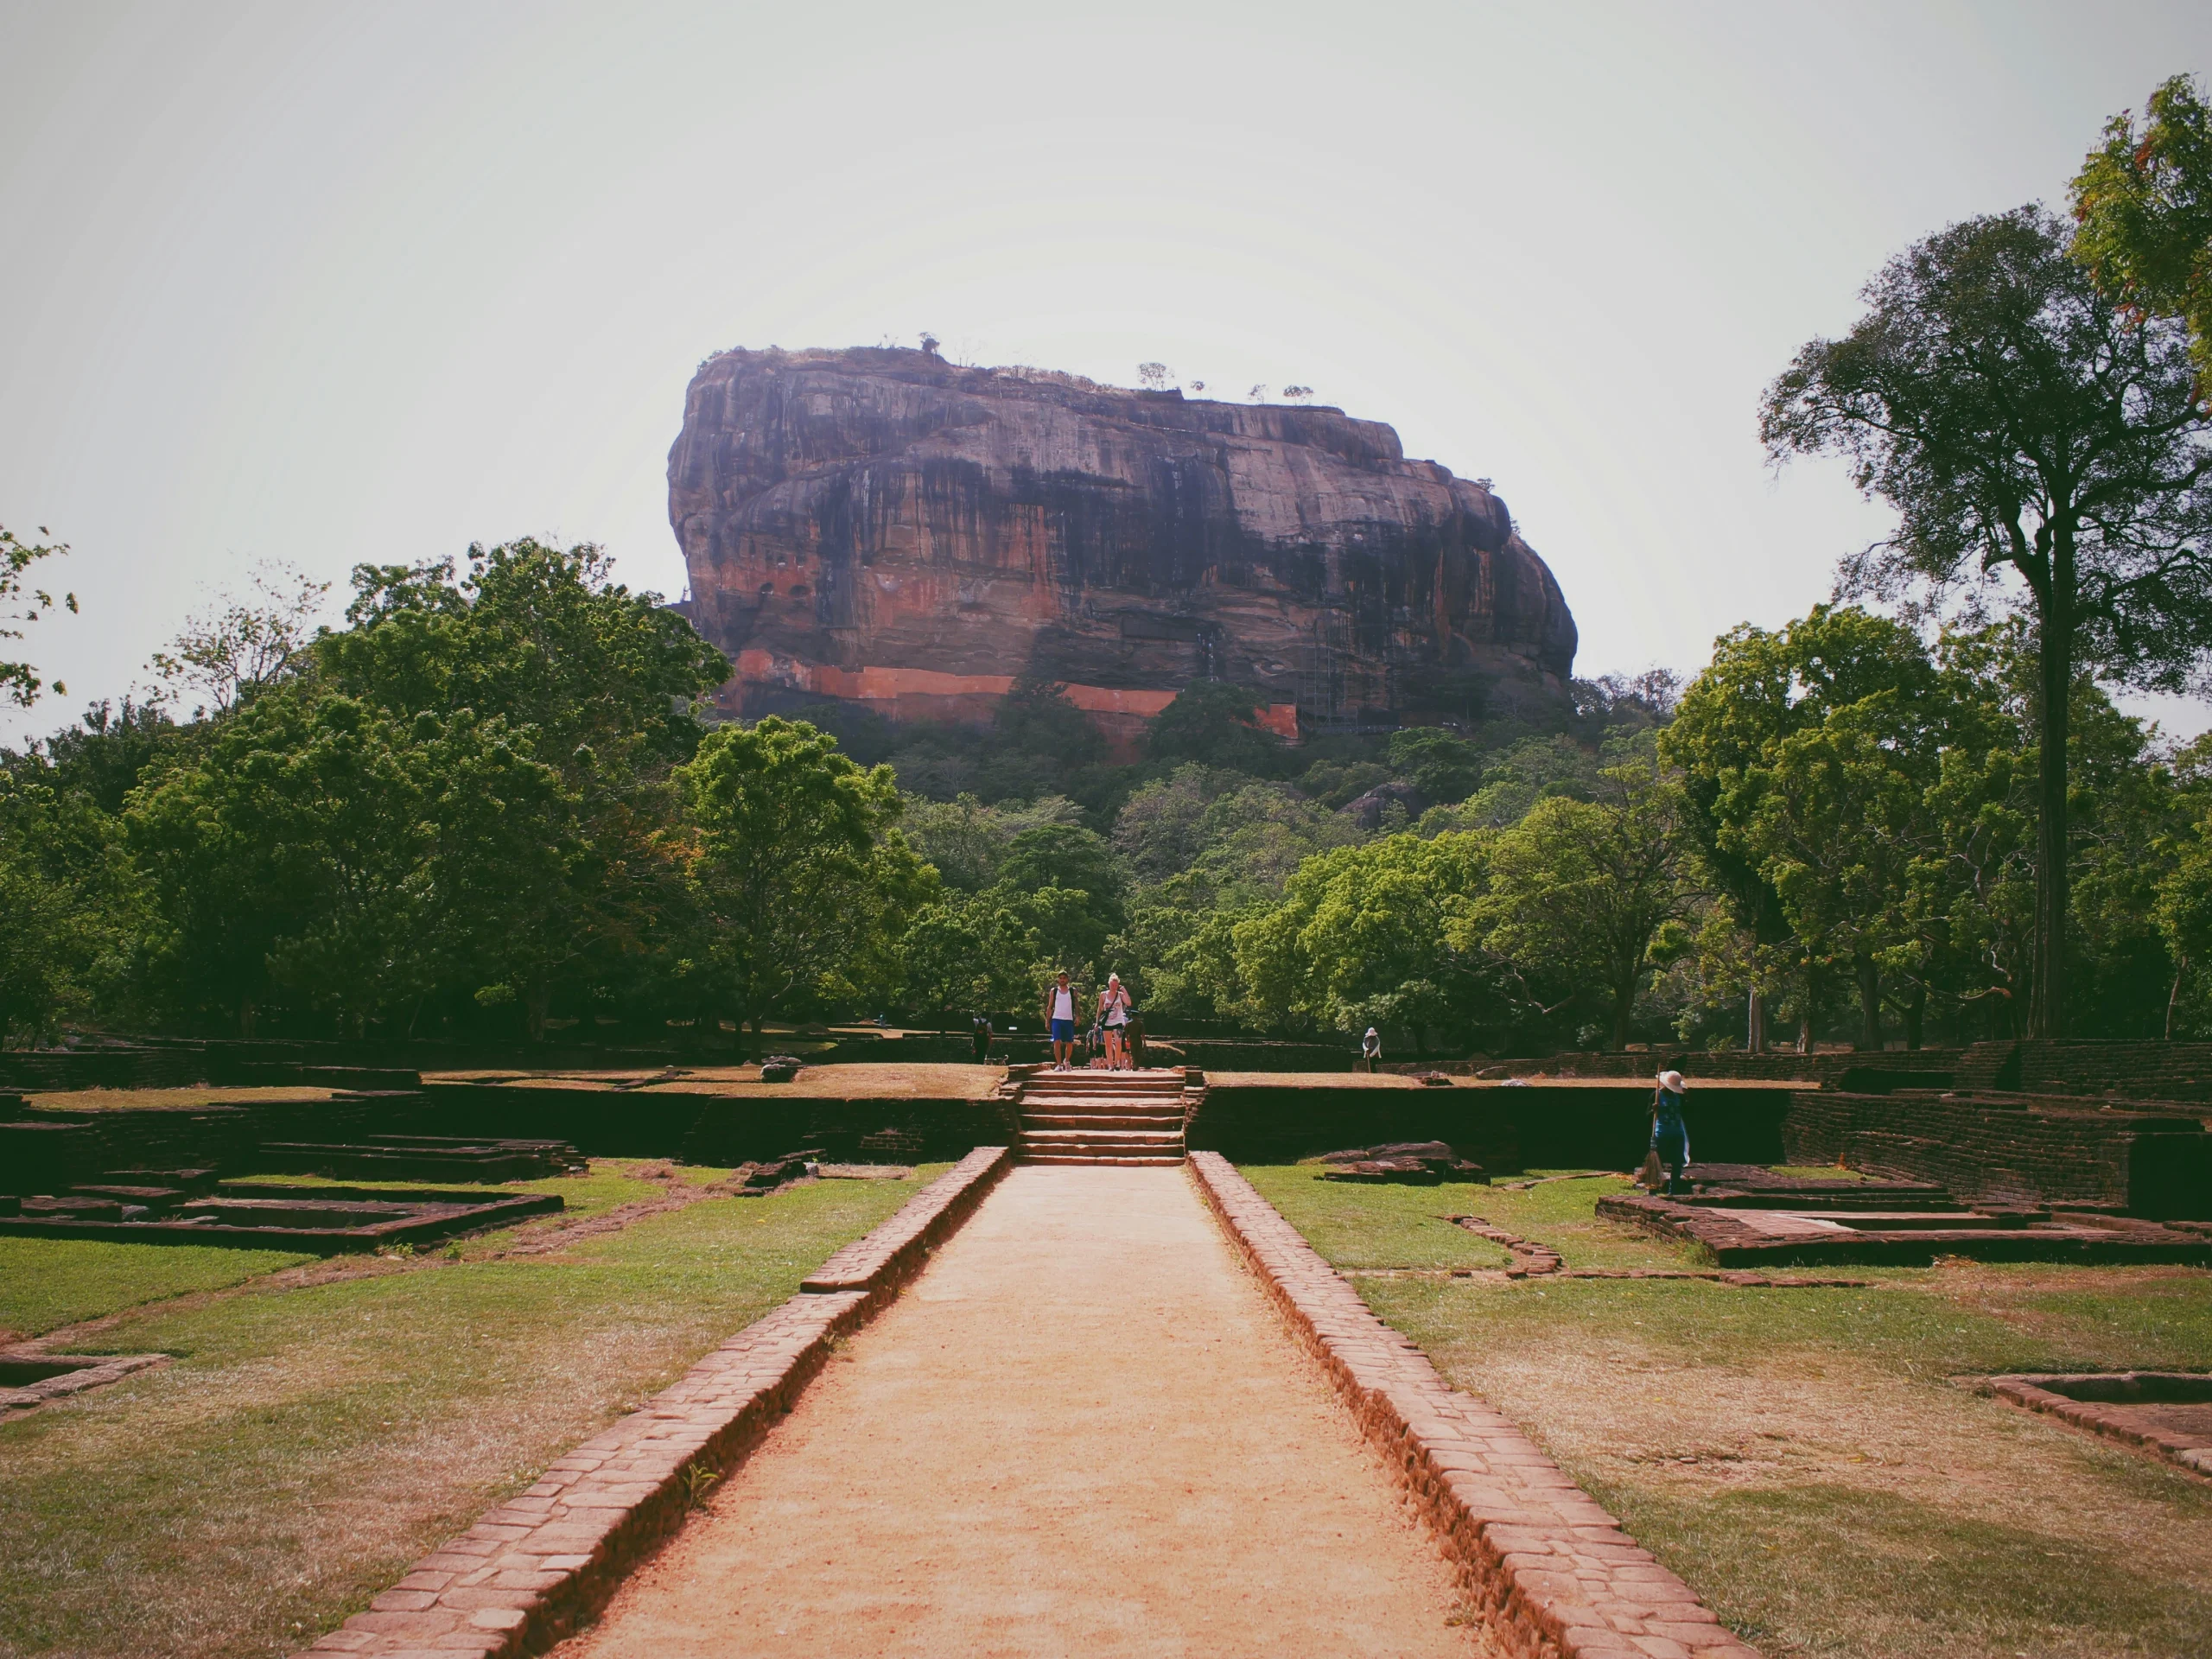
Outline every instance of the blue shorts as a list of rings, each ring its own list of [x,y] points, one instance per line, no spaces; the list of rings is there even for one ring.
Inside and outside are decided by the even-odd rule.
[[[1056,1043],[1072,1042],[1074,1036],[1074,1022],[1071,1020],[1055,1019],[1050,1021],[1051,1040]]]

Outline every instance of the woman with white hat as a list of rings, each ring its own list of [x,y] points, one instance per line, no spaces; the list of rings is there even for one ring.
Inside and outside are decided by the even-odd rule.
[[[1117,973],[1109,973],[1106,988],[1099,998],[1099,1018],[1103,1028],[1106,1059],[1109,1070],[1128,1069],[1129,1061],[1126,1047],[1126,1028],[1131,1015],[1131,1000]]]
[[[1678,1071],[1669,1070],[1658,1074],[1652,1107],[1651,1152],[1666,1166],[1668,1173],[1667,1196],[1678,1195],[1683,1171],[1689,1163],[1689,1143],[1684,1115],[1685,1080]]]

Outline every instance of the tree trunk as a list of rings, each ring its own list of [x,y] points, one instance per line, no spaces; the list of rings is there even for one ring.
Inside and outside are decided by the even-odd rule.
[[[1747,1022],[1747,1051],[1754,1055],[1766,1053],[1765,1008],[1762,992],[1755,986],[1748,992]]]
[[[2069,888],[2067,780],[2072,632],[2066,619],[2044,607],[2038,641],[2040,690],[2037,854],[2035,938],[2027,1034],[2031,1038],[2056,1038],[2065,1033],[2065,954]]]
[[[1904,1007],[1904,1039],[1907,1051],[1918,1052],[1923,1046],[1925,1013],[1927,996],[1925,985],[1915,983]]]
[[[2164,1031],[2164,1040],[2170,1043],[2172,1039],[2176,1009],[2180,985],[2188,965],[2184,957],[2177,966],[2166,1007]]]
[[[238,1016],[240,1038],[249,1040],[254,1039],[257,1018],[257,1005],[252,998],[245,998],[240,1001]]]
[[[1820,988],[1818,976],[1809,970],[1807,975],[1801,1009],[1796,1051],[1800,1055],[1808,1055],[1816,1052],[1817,1041],[1815,1030]]]
[[[548,991],[543,986],[534,986],[528,991],[525,1001],[528,1039],[533,1043],[540,1043],[545,1039],[550,997]]]
[[[1861,951],[1854,957],[1853,968],[1860,1004],[1860,1032],[1856,1046],[1864,1051],[1879,1052],[1882,1048],[1880,988],[1879,969],[1871,954]]]
[[[1624,1051],[1630,1033],[1637,972],[1633,968],[1616,988],[1616,1002],[1611,1046],[1614,1051]]]

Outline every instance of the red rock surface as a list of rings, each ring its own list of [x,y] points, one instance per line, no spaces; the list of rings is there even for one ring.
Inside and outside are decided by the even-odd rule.
[[[1193,678],[1211,674],[1254,689],[1279,731],[1332,720],[1433,720],[1560,697],[1576,646],[1575,626],[1558,585],[1491,491],[1432,461],[1406,461],[1394,429],[1330,409],[1233,404],[1113,388],[1045,371],[961,367],[917,351],[863,348],[834,352],[731,351],[707,359],[695,377],[669,468],[671,522],[688,562],[694,622],[739,665],[724,700],[733,709],[756,714],[829,696],[856,700],[892,718],[982,718],[1020,675],[1053,679],[1108,729],[1134,730]]]

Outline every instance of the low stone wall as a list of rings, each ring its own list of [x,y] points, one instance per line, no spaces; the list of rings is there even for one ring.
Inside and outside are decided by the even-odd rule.
[[[1010,1107],[995,1097],[849,1096],[810,1094],[801,1078],[772,1092],[735,1096],[672,1088],[632,1090],[528,1084],[432,1082],[425,1087],[437,1134],[565,1139],[589,1157],[666,1157],[712,1166],[770,1159],[800,1148],[818,1148],[837,1161],[863,1160],[870,1154],[897,1154],[903,1162],[959,1155],[976,1145],[1012,1141],[1019,1128]]]
[[[1566,1053],[1502,1062],[1515,1075],[1649,1077],[1660,1070],[1675,1069],[1694,1078],[1805,1081],[1854,1092],[1884,1092],[1905,1088],[2085,1096],[2115,1096],[2133,1101],[2212,1104],[2212,1043],[2161,1043],[2127,1039],[2020,1039],[1977,1043],[1961,1049],[1823,1052],[1802,1056],[1784,1050],[1761,1055],[1655,1048],[1646,1052]]]
[[[1237,1163],[1287,1163],[1333,1150],[1392,1141],[1441,1140],[1499,1174],[1529,1167],[1633,1169],[1643,1161],[1649,1142],[1649,1088],[1640,1080],[1624,1079],[1618,1088],[1598,1084],[1483,1087],[1458,1084],[1449,1087],[1224,1084],[1209,1080],[1205,1103],[1185,1130],[1189,1147],[1219,1151]],[[1694,1154],[1709,1161],[1770,1163],[1783,1160],[1782,1122],[1791,1096],[1784,1088],[1692,1091],[1691,1123]]]
[[[1840,1164],[1866,1172],[1939,1183],[1969,1202],[2103,1205],[2156,1220],[2212,1217],[2212,1138],[2195,1115],[2119,1109],[2051,1096],[1951,1094],[1910,1090],[1878,1095],[1821,1090],[1792,1095],[1782,1134],[1787,1161],[1800,1165]]]
[[[371,1134],[438,1133],[427,1125],[429,1104],[420,1092],[364,1093],[327,1098],[313,1096],[185,1107],[155,1106],[86,1111],[21,1107],[0,1124],[0,1193],[57,1192],[114,1169],[206,1167],[226,1175],[254,1172],[259,1147],[266,1141],[345,1141]]]
[[[1518,1429],[1491,1408],[1450,1387],[1418,1349],[1376,1318],[1353,1290],[1219,1154],[1199,1151],[1191,1160],[1200,1190],[1298,1335],[1321,1361],[1369,1436],[1395,1469],[1442,1540],[1466,1590],[1483,1609],[1501,1650],[1534,1659],[1758,1658],[1756,1651],[1732,1635],[1677,1576],[1662,1567]]]

